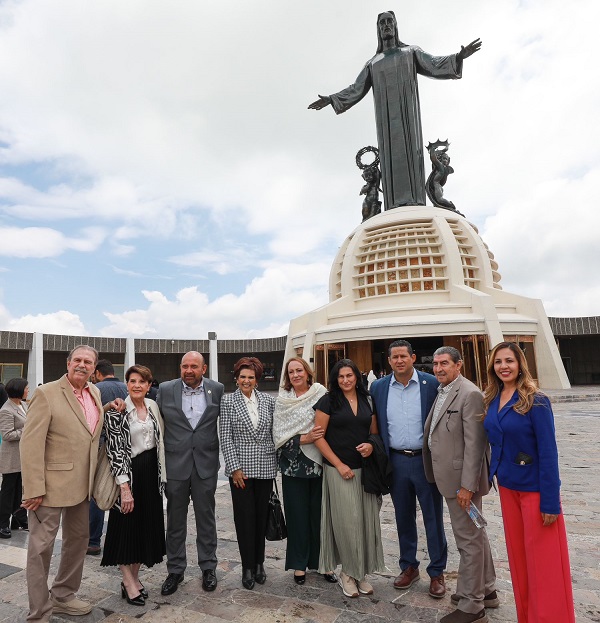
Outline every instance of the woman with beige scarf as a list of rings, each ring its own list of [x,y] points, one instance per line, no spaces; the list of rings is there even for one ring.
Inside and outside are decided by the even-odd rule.
[[[314,375],[308,363],[299,357],[292,357],[284,366],[284,383],[276,402],[273,426],[273,435],[282,477],[283,499],[288,532],[285,569],[294,569],[294,581],[300,585],[305,583],[306,569],[317,569],[319,561],[322,482],[322,457],[313,442],[323,436],[323,428],[314,425],[314,414],[313,406],[326,392],[326,387],[314,382]],[[338,580],[334,573],[326,573],[322,577],[334,584]]]

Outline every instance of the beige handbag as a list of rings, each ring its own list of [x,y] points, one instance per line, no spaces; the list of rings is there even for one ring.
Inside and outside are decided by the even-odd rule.
[[[97,464],[93,487],[92,495],[99,509],[106,511],[111,509],[114,505],[119,497],[120,489],[112,473],[110,463],[106,451],[106,444],[103,444],[99,451]]]

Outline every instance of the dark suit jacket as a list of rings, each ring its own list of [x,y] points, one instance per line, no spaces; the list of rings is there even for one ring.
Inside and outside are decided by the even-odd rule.
[[[424,431],[423,459],[426,476],[429,482],[435,482],[441,494],[446,498],[455,498],[457,490],[462,487],[485,496],[489,491],[489,446],[483,423],[483,396],[478,387],[461,375],[443,404],[440,416],[432,433],[432,446],[430,451],[428,444],[428,438],[432,420],[433,408],[428,416]]]
[[[187,480],[191,475],[194,466],[200,478],[205,479],[215,476],[220,468],[219,456],[219,442],[217,430],[217,420],[224,387],[219,383],[204,377],[204,387],[207,407],[198,425],[193,430],[182,409],[182,382],[181,378],[161,383],[156,401],[164,420],[164,440],[167,480]]]
[[[375,402],[377,420],[380,434],[383,440],[386,450],[389,456],[389,442],[388,423],[387,406],[389,390],[392,374],[372,382],[370,392]],[[437,388],[439,383],[435,377],[427,373],[417,371],[419,382],[421,401],[421,412],[423,425],[424,425],[432,405],[437,396]]]
[[[366,442],[373,444],[373,452],[367,457],[362,457],[361,462],[362,466],[361,477],[363,488],[365,492],[381,496],[389,494],[392,487],[392,466],[387,454],[380,435],[378,434],[370,434]]]

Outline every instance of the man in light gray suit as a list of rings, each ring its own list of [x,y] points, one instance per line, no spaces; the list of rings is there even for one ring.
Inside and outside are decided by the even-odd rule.
[[[424,428],[423,460],[427,480],[435,483],[446,500],[452,527],[460,557],[456,593],[450,598],[459,608],[441,619],[439,623],[487,623],[486,607],[497,607],[499,603],[495,588],[495,572],[485,528],[477,528],[467,512],[471,502],[481,511],[482,496],[489,492],[489,446],[483,424],[484,405],[482,395],[478,387],[461,375],[462,359],[459,351],[452,347],[441,347],[434,352],[433,372],[440,383],[437,397],[428,416]]]
[[[202,585],[204,590],[213,591],[217,585],[216,570],[217,560],[216,556],[217,540],[215,513],[215,495],[219,466],[219,443],[217,429],[220,402],[224,389],[222,384],[203,377],[207,367],[201,354],[192,350],[183,356],[180,367],[181,378],[159,384],[157,400],[165,425],[164,439],[167,477],[166,489],[167,503],[167,521],[166,542],[168,575],[160,592],[165,596],[174,593],[183,579],[187,564],[186,559],[187,516],[190,497],[194,506],[197,536],[196,541],[198,560],[203,576]]]

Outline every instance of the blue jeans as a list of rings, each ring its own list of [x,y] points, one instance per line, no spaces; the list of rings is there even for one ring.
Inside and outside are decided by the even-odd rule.
[[[88,547],[98,547],[100,546],[104,523],[105,511],[99,509],[94,500],[92,499],[90,503],[89,512],[89,542]]]

